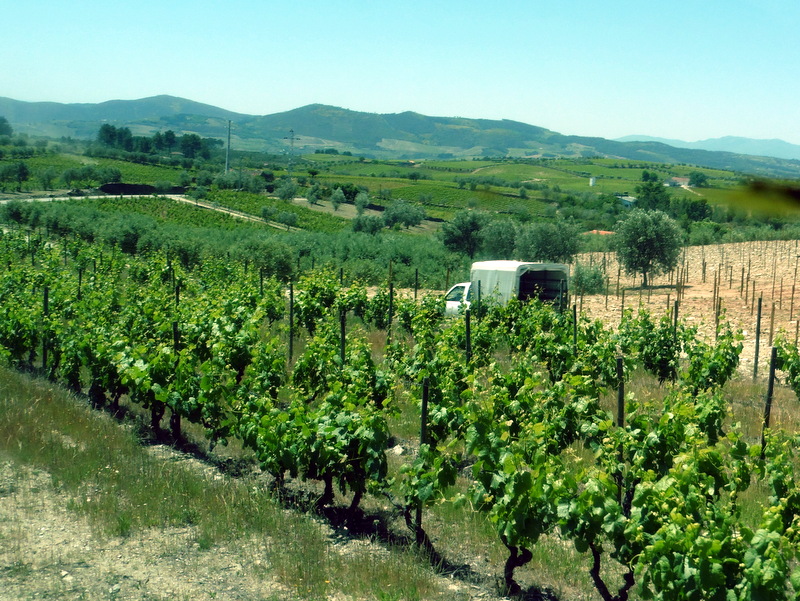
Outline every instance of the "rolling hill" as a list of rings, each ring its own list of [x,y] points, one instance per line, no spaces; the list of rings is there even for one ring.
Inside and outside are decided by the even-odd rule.
[[[178,133],[195,133],[204,137],[226,139],[229,120],[232,127],[232,147],[242,150],[281,152],[288,150],[290,130],[296,152],[307,153],[330,148],[368,157],[388,159],[467,158],[487,156],[538,157],[610,157],[624,160],[690,164],[770,177],[800,178],[800,160],[759,156],[734,152],[696,148],[681,148],[656,140],[618,141],[592,137],[566,136],[548,129],[515,121],[426,116],[415,112],[387,114],[365,113],[327,105],[313,104],[284,112],[260,116],[240,114],[209,105],[171,96],[162,95],[138,100],[114,100],[93,104],[65,104],[50,102],[26,102],[0,97],[0,115],[5,116],[16,132],[53,137],[93,138],[103,123],[129,127],[135,135],[146,135],[170,129]]]

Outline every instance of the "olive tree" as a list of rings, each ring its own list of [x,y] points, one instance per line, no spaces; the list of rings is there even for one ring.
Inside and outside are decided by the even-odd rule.
[[[456,213],[451,221],[443,224],[439,232],[440,239],[446,248],[454,252],[466,254],[472,259],[481,246],[483,240],[482,231],[488,221],[488,216],[484,213],[479,211],[463,210]]]
[[[579,250],[580,244],[578,227],[574,224],[563,219],[558,219],[552,222],[537,222],[522,228],[517,236],[515,248],[515,253],[521,260],[565,263],[570,262]]]
[[[278,197],[285,202],[291,202],[296,195],[298,190],[298,186],[290,179],[285,179],[278,188],[276,192]]]
[[[663,212],[634,209],[626,218],[618,223],[613,241],[620,265],[629,273],[642,273],[642,284],[645,288],[648,284],[648,276],[661,274],[674,268],[678,264],[683,238],[682,231],[676,222]]]
[[[337,211],[341,205],[346,201],[346,197],[344,191],[340,188],[338,188],[333,191],[330,198],[330,201],[333,207],[334,211]]]

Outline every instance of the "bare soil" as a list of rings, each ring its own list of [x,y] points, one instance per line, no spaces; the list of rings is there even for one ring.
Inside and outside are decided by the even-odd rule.
[[[93,532],[87,521],[68,509],[70,496],[54,488],[48,473],[5,461],[0,463],[0,600],[47,599],[204,600],[218,599],[237,600],[288,599],[292,596],[269,576],[269,567],[263,563],[265,541],[237,541],[235,546],[201,549],[192,527],[141,530],[128,537],[107,538]]]
[[[609,283],[609,294],[572,298],[591,319],[600,319],[610,327],[617,327],[623,307],[637,309],[641,304],[655,316],[673,309],[677,298],[676,281],[679,277],[685,284],[678,306],[679,317],[689,325],[697,325],[699,335],[713,341],[715,333],[715,290],[723,312],[723,319],[742,332],[744,336],[740,367],[741,372],[752,374],[755,356],[759,297],[762,301],[758,374],[765,373],[768,366],[771,343],[781,330],[788,341],[795,342],[800,311],[800,287],[796,286],[800,253],[797,240],[783,241],[749,242],[686,248],[679,270],[654,278],[646,289],[641,286],[641,277],[632,277],[622,272],[618,281],[619,268],[613,253],[596,253],[580,256],[582,264],[604,265]]]

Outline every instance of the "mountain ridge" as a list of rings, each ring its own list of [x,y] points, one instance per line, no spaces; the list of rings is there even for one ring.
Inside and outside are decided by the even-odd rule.
[[[329,148],[378,159],[471,158],[489,156],[545,158],[566,157],[581,158],[601,156],[623,160],[690,164],[763,176],[800,178],[800,159],[759,156],[722,149],[717,150],[673,146],[658,138],[636,140],[564,135],[546,128],[508,119],[496,120],[475,118],[427,116],[413,111],[397,113],[368,113],[316,103],[269,115],[248,115],[170,95],[159,95],[135,100],[111,100],[99,103],[26,102],[0,96],[0,116],[6,117],[15,131],[32,135],[93,139],[102,123],[129,127],[134,135],[148,135],[169,129],[179,134],[188,133],[226,140],[229,120],[232,124],[232,145],[233,149],[279,153],[288,151],[290,144],[296,152],[307,153]]]
[[[724,136],[691,142],[678,139],[663,138],[643,135],[630,135],[614,139],[621,142],[637,142],[648,141],[664,143],[674,147],[681,148],[699,149],[713,151],[721,151],[794,160],[800,160],[800,145],[793,144],[777,138],[769,139],[756,139],[737,136]]]

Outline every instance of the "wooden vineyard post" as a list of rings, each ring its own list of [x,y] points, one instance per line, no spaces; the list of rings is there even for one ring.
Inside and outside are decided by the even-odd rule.
[[[43,322],[42,345],[42,370],[46,371],[48,359],[49,333],[47,323],[49,315],[49,287],[44,285],[43,294]]]
[[[346,365],[345,364],[346,344],[346,313],[345,309],[341,309],[339,314],[340,328],[340,358],[342,366]]]
[[[470,309],[465,309],[465,352],[467,364],[471,361],[472,356],[471,339],[471,326]]]
[[[577,314],[577,305],[573,303],[573,353],[577,353],[578,324]]]
[[[169,421],[171,434],[174,440],[181,440],[181,415],[172,407],[170,407],[171,412]],[[180,349],[180,334],[178,321],[172,321],[173,341],[173,345],[176,355],[176,361],[175,370],[177,371],[178,364],[180,360],[178,356]]]
[[[773,301],[771,308],[770,320],[769,337],[769,341],[767,345],[772,346],[774,334],[775,307],[775,303]]]
[[[624,356],[618,355],[616,365],[616,371],[618,384],[617,395],[617,417],[616,424],[618,428],[623,428],[625,424],[625,396],[624,373]],[[618,490],[618,502],[622,503],[623,477],[622,471],[616,474]],[[624,454],[621,445],[619,451],[619,464],[623,465]]]
[[[755,348],[753,374],[753,381],[757,378],[759,355],[760,341],[761,328],[762,306],[763,297],[761,295],[758,300],[758,307],[757,312]]]
[[[391,340],[393,317],[393,312],[394,290],[393,283],[390,279],[389,286],[388,315],[387,322],[388,320],[387,331],[387,343]]]
[[[293,356],[294,325],[294,303],[293,282],[289,281],[289,351],[288,355],[289,363],[291,363]]]
[[[774,383],[777,360],[777,347],[772,347],[771,352],[770,368],[765,403],[762,426],[761,445],[761,461],[765,459],[766,436],[766,432],[769,428],[774,389]]]
[[[423,379],[422,390],[421,415],[420,424],[420,445],[427,444],[427,424],[428,414],[429,392],[429,380],[427,377]],[[424,532],[422,528],[422,500],[417,500],[415,511],[415,541],[417,546],[420,547],[424,544]]]
[[[673,322],[673,338],[677,340],[677,332],[679,313],[679,300],[676,299],[674,303]]]
[[[616,371],[618,383],[617,400],[617,427],[624,427],[625,421],[625,397],[624,374],[624,359],[622,355],[617,356]]]

